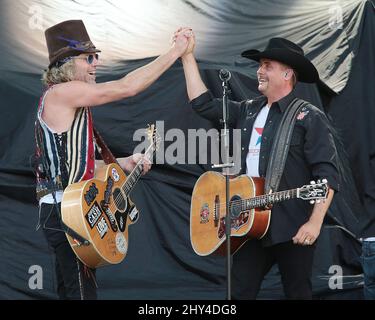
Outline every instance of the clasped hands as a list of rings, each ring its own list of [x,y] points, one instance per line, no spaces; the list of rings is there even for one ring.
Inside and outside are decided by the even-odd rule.
[[[193,52],[195,45],[195,37],[194,33],[191,28],[187,27],[180,27],[179,29],[175,31],[171,39],[172,45],[177,51],[179,55],[179,57],[181,57]]]

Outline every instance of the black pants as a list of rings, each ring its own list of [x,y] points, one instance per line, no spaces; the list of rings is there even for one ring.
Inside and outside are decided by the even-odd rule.
[[[84,300],[88,299],[92,300],[97,299],[96,288],[95,270],[87,267],[77,258],[72,250],[64,232],[57,230],[61,230],[61,225],[60,212],[61,204],[56,205],[48,204],[42,204],[40,211],[40,223],[43,229],[44,234],[50,247],[54,252],[56,259],[55,268],[57,283],[57,292],[60,299]]]
[[[307,246],[295,245],[292,241],[283,243],[268,247],[262,247],[260,240],[251,240],[244,244],[244,246],[233,256],[232,279],[233,286],[232,290],[233,294],[233,299],[241,300],[246,299],[256,299],[265,275],[269,272],[272,266],[276,263],[278,264],[285,295],[289,299],[299,299],[307,300],[312,299],[312,284],[311,280],[313,259],[314,255],[315,245]]]

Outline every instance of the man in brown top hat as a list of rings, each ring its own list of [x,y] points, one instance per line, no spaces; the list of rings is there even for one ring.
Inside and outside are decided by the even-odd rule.
[[[278,190],[287,190],[297,188],[317,179],[327,179],[329,187],[328,197],[325,201],[312,205],[308,202],[297,199],[278,203],[273,206],[270,224],[266,235],[260,240],[249,240],[233,257],[232,277],[233,281],[233,299],[256,299],[263,279],[274,264],[278,264],[286,297],[290,299],[312,299],[311,274],[315,244],[320,232],[324,217],[331,202],[334,192],[338,190],[338,173],[336,161],[336,150],[325,113],[309,103],[297,111],[289,148],[287,155]],[[272,38],[264,51],[250,50],[243,52],[242,56],[259,62],[259,67],[257,72],[258,88],[262,96],[240,102],[228,101],[229,118],[228,123],[230,127],[241,129],[241,173],[253,177],[271,177],[275,173],[267,171],[275,135],[284,113],[290,108],[296,97],[294,88],[297,81],[312,83],[319,80],[318,73],[314,66],[304,55],[303,49],[291,41],[281,38]],[[222,114],[222,99],[215,99],[202,81],[193,53],[194,47],[194,37],[190,37],[188,49],[182,57],[189,99],[194,110],[204,117],[219,125]]]
[[[45,90],[41,97],[38,110],[36,125],[37,158],[39,162],[37,173],[37,193],[40,206],[40,222],[48,242],[56,255],[56,275],[58,283],[57,289],[60,299],[97,299],[96,291],[95,270],[88,269],[76,258],[61,228],[60,208],[63,191],[69,184],[93,178],[95,166],[93,126],[90,108],[136,95],[147,88],[183,54],[188,45],[187,36],[180,35],[176,37],[170,49],[152,62],[130,73],[118,80],[96,84],[96,71],[100,52],[91,41],[82,20],[69,20],[58,24],[46,30],[45,34],[49,53],[49,65],[43,76]],[[151,167],[151,162],[140,153],[129,157],[117,159],[124,171],[131,171],[139,161],[143,161],[143,170],[145,174]]]

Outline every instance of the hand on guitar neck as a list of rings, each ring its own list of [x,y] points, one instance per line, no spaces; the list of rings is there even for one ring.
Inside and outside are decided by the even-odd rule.
[[[151,162],[149,158],[145,155],[140,153],[136,153],[131,156],[123,158],[117,158],[117,160],[123,170],[128,173],[131,172],[140,161],[142,162],[143,168],[142,175],[146,174],[151,168],[152,163]]]
[[[128,157],[118,158],[116,159],[118,162],[120,166],[126,173],[130,173],[135,167],[139,161],[142,161],[143,167],[142,175],[143,173],[143,175],[147,173],[151,168],[152,164],[148,157],[145,155],[140,153],[136,153]],[[102,160],[95,160],[96,169],[98,169],[106,165],[104,161]]]

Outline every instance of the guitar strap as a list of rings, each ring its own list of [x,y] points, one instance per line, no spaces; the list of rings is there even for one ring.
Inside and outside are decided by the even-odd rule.
[[[118,164],[117,160],[108,147],[99,133],[96,129],[97,128],[93,128],[95,140],[98,147],[98,150],[101,155],[103,160],[107,165],[112,163],[116,163]]]
[[[270,154],[267,169],[267,173],[265,181],[265,185],[264,190],[266,195],[272,192],[276,192],[278,189],[282,174],[284,170],[286,160],[290,145],[291,138],[295,123],[297,115],[302,108],[309,103],[299,98],[295,98],[289,105],[283,115],[276,133]]]

